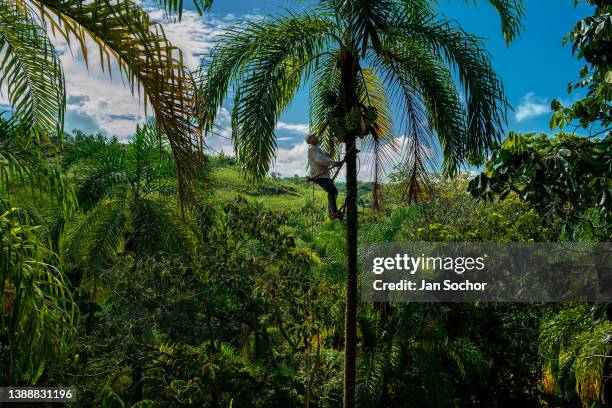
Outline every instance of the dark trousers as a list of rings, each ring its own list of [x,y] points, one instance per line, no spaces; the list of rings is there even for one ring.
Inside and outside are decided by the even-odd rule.
[[[327,192],[328,196],[328,210],[330,214],[337,213],[337,205],[336,200],[338,195],[338,191],[335,186],[333,181],[329,178],[318,178],[313,181],[318,184],[321,188]]]

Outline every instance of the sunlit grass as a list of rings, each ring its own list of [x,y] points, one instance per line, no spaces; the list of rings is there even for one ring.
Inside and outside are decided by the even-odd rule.
[[[282,179],[267,178],[259,185],[250,184],[243,179],[238,169],[230,165],[214,165],[213,179],[215,186],[215,196],[219,201],[234,200],[238,195],[242,196],[252,203],[260,203],[263,207],[274,210],[292,209],[294,210],[303,208],[307,203],[313,199],[313,185],[303,178],[295,179],[290,178]],[[326,209],[327,201],[326,194],[318,187],[314,185],[314,195],[315,205],[322,210]],[[338,197],[338,205],[340,206],[344,199],[343,194]]]

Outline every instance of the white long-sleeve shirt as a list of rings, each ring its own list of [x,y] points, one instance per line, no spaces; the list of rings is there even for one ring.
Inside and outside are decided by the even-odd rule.
[[[314,145],[310,145],[308,151],[308,159],[310,171],[310,177],[315,178],[330,178],[330,173],[329,168],[335,164],[336,162],[318,146]]]

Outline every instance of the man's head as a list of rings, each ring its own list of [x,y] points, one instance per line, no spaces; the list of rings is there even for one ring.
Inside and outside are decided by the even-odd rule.
[[[310,144],[311,145],[318,145],[319,141],[318,136],[317,136],[314,134],[309,134],[306,138],[306,143]]]

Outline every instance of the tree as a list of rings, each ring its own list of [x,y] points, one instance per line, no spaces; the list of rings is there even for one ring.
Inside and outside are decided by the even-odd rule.
[[[468,189],[474,196],[485,199],[510,200],[513,196],[521,199],[538,213],[541,224],[552,226],[558,225],[568,240],[608,242],[612,236],[612,136],[611,132],[612,52],[610,38],[612,34],[612,6],[609,1],[586,0],[595,7],[594,15],[579,21],[566,39],[572,41],[574,54],[587,62],[580,73],[580,81],[569,85],[568,90],[585,87],[586,96],[568,107],[555,100],[550,106],[554,112],[550,120],[550,128],[562,130],[556,136],[509,133],[505,141],[495,148],[482,173],[470,182]],[[560,397],[564,402],[576,404],[578,398],[583,405],[609,404],[612,388],[606,383],[610,376],[610,346],[602,340],[602,333],[609,333],[612,307],[609,303],[590,305],[578,303],[556,307],[542,320],[539,340],[540,355],[544,358],[543,388],[546,393]],[[599,281],[606,285],[610,278],[604,271],[599,271]]]
[[[76,311],[68,285],[62,274],[57,256],[50,250],[47,240],[48,236],[41,227],[32,225],[26,212],[15,208],[5,208],[5,202],[0,201],[0,347],[2,351],[0,359],[0,382],[4,385],[20,383],[34,384],[48,366],[62,363],[69,346],[69,339],[75,329],[74,323]]]
[[[76,168],[77,178],[76,195],[81,209],[85,212],[86,216],[78,221],[69,233],[67,255],[80,263],[83,259],[93,274],[95,287],[97,277],[96,270],[113,260],[120,251],[132,252],[138,258],[161,251],[174,253],[183,248],[185,233],[177,221],[178,215],[172,208],[171,197],[176,196],[176,171],[173,158],[164,143],[159,147],[158,131],[153,123],[148,123],[142,128],[138,128],[133,141],[126,146],[115,140],[107,140],[103,137],[79,136],[64,155],[64,166]]]
[[[0,114],[0,168],[0,199],[11,199],[12,188],[18,185],[22,187],[29,187],[33,194],[38,198],[46,195],[52,198],[59,206],[65,215],[74,209],[76,203],[73,190],[63,172],[56,163],[46,160],[43,151],[31,143],[30,134],[26,126],[24,126],[14,118],[6,119]]]
[[[568,84],[568,93],[577,88],[586,88],[586,96],[568,107],[563,106],[559,101],[553,100],[551,106],[555,113],[550,120],[550,129],[563,129],[573,125],[575,131],[581,128],[590,137],[604,137],[612,131],[612,7],[607,1],[596,0],[587,0],[588,3],[596,6],[594,15],[579,21],[563,42],[572,41],[572,51],[577,58],[585,60],[585,65],[580,72],[580,81]]]
[[[175,155],[180,178],[180,192],[183,197],[188,195],[190,187],[188,181],[197,175],[198,133],[190,121],[194,96],[191,76],[183,64],[181,51],[169,43],[160,24],[150,21],[145,11],[131,0],[108,0],[97,2],[82,0],[0,0],[0,85],[6,86],[8,99],[13,109],[13,114],[32,134],[40,142],[62,134],[65,99],[64,78],[58,55],[50,39],[50,34],[62,37],[70,44],[76,41],[87,63],[88,40],[93,40],[100,53],[102,69],[111,69],[111,63],[115,60],[133,92],[142,88],[142,94],[146,102],[150,102],[155,117],[167,135]],[[183,0],[161,0],[160,5],[168,12],[181,14]],[[210,0],[195,0],[195,4],[200,12],[210,6]]]
[[[559,129],[563,131],[552,139],[544,135],[537,137],[531,134],[523,135],[510,132],[504,142],[496,146],[482,173],[470,182],[469,191],[476,197],[502,200],[513,192],[534,207],[541,216],[544,224],[551,225],[554,218],[558,219],[570,238],[574,240],[576,228],[581,225],[586,226],[594,240],[608,240],[612,233],[612,132],[612,42],[612,5],[605,1],[589,0],[587,2],[596,6],[594,15],[579,21],[566,39],[573,42],[572,52],[579,58],[584,58],[586,64],[580,73],[581,80],[568,86],[568,91],[583,87],[587,89],[586,96],[567,108],[555,99],[550,105],[554,112],[550,120],[551,130]],[[569,133],[569,128],[573,128],[573,133]]]
[[[523,135],[510,132],[505,141],[494,151],[483,172],[470,181],[468,188],[474,197],[492,200],[502,200],[514,193],[536,210],[545,226],[557,225],[565,231],[570,239],[575,240],[577,230],[586,229],[595,240],[606,241],[612,236],[612,184],[610,177],[612,166],[612,139],[609,137],[603,140],[596,139],[592,140],[574,135],[561,133],[552,139],[545,134],[538,135],[528,134]]]
[[[0,351],[0,381],[3,385],[21,383],[34,384],[48,367],[62,363],[69,346],[69,338],[74,334],[76,311],[68,285],[64,278],[58,257],[51,248],[52,235],[49,230],[37,225],[26,210],[15,208],[11,205],[12,193],[19,186],[32,193],[32,197],[39,198],[48,195],[67,213],[74,209],[74,196],[66,178],[57,166],[43,161],[38,150],[29,148],[27,134],[14,120],[5,120],[0,117],[0,216]]]
[[[403,163],[411,169],[406,188],[413,194],[422,186],[427,174],[427,154],[435,137],[439,142],[443,157],[442,168],[445,174],[453,175],[464,160],[479,161],[498,138],[505,118],[506,102],[501,85],[480,40],[437,14],[432,1],[350,0],[320,0],[312,12],[271,17],[262,21],[249,21],[228,31],[203,66],[200,90],[204,98],[200,113],[204,126],[210,130],[229,90],[235,91],[232,121],[234,148],[247,177],[254,181],[261,180],[267,173],[276,151],[274,131],[279,116],[301,86],[314,77],[311,93],[312,128],[319,133],[331,149],[341,142],[346,143],[347,274],[345,328],[344,406],[355,406],[357,270],[357,138],[366,138],[375,144],[393,143],[386,94],[393,95],[391,103],[400,108],[411,144]],[[502,17],[502,30],[506,41],[511,41],[520,28],[522,5],[517,1],[490,1]]]

